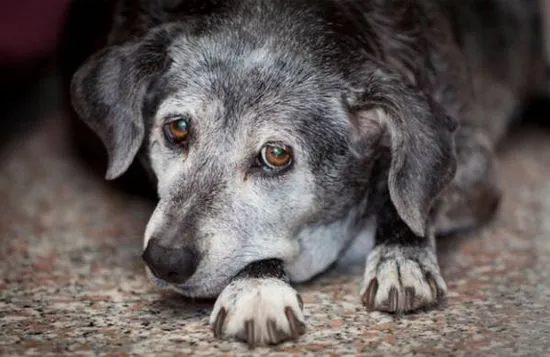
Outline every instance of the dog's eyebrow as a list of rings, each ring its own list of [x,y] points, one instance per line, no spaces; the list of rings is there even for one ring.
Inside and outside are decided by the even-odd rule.
[[[191,119],[191,115],[188,114],[184,112],[176,113],[175,112],[173,113],[168,112],[167,114],[163,114],[162,117],[161,116],[163,122],[169,122],[176,119]]]
[[[161,88],[159,88],[158,93],[154,94],[156,101],[156,109],[154,114],[157,119],[173,116],[178,116],[185,115],[189,117],[196,117],[193,109],[197,107],[196,104],[199,104],[201,100],[197,98],[197,95],[182,95],[178,94],[179,91],[172,82],[172,88],[162,88],[163,84],[161,84]],[[165,79],[164,82],[169,83],[170,79]],[[166,85],[170,87],[170,84]]]
[[[169,83],[168,79],[160,79],[155,81],[154,81],[149,85],[144,102],[143,101],[142,111],[144,118],[154,118],[161,107],[161,104],[171,95],[176,91]]]

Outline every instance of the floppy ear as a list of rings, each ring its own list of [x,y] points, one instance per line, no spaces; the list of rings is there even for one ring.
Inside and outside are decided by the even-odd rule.
[[[137,154],[143,142],[145,131],[142,113],[142,106],[147,88],[152,79],[168,67],[170,62],[167,53],[170,37],[168,31],[160,30],[154,32],[138,41],[106,48],[90,57],[78,70],[74,75],[71,84],[71,98],[73,106],[80,117],[99,137],[105,146],[109,157],[106,178],[111,179],[117,178],[127,170]]]
[[[452,179],[456,171],[456,163],[453,134],[457,127],[457,122],[447,114],[442,106],[434,101],[430,96],[415,88],[408,86],[396,76],[378,70],[363,79],[360,90],[354,89],[348,100],[352,116],[360,139],[372,135],[372,130],[383,130],[391,151],[391,160],[388,181],[388,185],[391,199],[398,213],[403,220],[416,235],[425,236],[428,216],[432,203]]]

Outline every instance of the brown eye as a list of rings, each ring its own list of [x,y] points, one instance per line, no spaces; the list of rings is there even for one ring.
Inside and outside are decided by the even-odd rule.
[[[169,143],[174,144],[180,144],[186,142],[187,138],[188,138],[190,125],[189,120],[183,118],[181,119],[174,120],[164,125],[163,131],[166,139]]]
[[[289,167],[292,162],[292,152],[291,148],[283,145],[273,144],[268,144],[262,148],[261,153],[261,161],[265,169],[272,170],[281,170]]]

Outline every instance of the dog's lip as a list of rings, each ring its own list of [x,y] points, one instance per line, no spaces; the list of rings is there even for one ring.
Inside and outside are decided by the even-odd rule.
[[[184,284],[173,284],[165,281],[158,278],[151,272],[150,268],[146,266],[146,274],[156,287],[163,290],[169,290],[174,291],[186,297],[193,298],[203,298],[208,299],[217,297],[230,282],[248,265],[258,261],[269,259],[279,259],[285,262],[285,260],[278,257],[266,256],[264,257],[257,257],[253,259],[247,259],[243,261],[240,267],[232,267],[228,270],[228,264],[223,264],[225,269],[218,269],[215,274],[205,275],[200,265],[192,276]],[[231,261],[226,261],[226,263],[231,263]]]
[[[221,293],[222,290],[228,285],[232,278],[231,274],[228,276],[212,278],[213,277],[206,278],[194,275],[184,284],[172,284],[156,277],[147,266],[146,268],[146,274],[150,281],[158,288],[162,290],[169,290],[174,291],[186,297],[193,298],[206,298],[204,299],[214,298]]]
[[[145,267],[146,275],[149,280],[154,283],[155,286],[162,289],[167,288],[170,284],[167,282],[163,280],[156,277],[152,272],[149,267]]]

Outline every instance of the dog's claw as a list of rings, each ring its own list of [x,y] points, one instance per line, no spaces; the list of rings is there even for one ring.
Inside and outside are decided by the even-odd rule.
[[[389,311],[397,311],[399,304],[399,298],[398,291],[396,287],[391,287],[389,293]]]
[[[271,319],[267,321],[267,327],[268,337],[270,341],[270,343],[274,344],[278,343],[279,339],[278,332],[276,326],[276,324],[274,320]]]
[[[254,322],[253,320],[249,320],[245,322],[245,335],[246,341],[251,349],[255,348],[256,341],[255,336],[255,329]]]
[[[414,287],[407,287],[405,290],[405,309],[406,311],[410,311],[414,309],[415,291]]]
[[[429,284],[432,296],[435,299],[440,299],[442,294],[441,294],[440,290],[437,286],[437,284],[435,280],[432,276],[431,274],[427,273],[425,274],[425,278],[428,283]]]
[[[369,284],[367,289],[363,295],[362,300],[364,306],[369,310],[373,310],[375,305],[375,298],[378,288],[378,282],[376,278],[372,278]]]
[[[289,335],[284,331],[282,329],[278,328],[275,322],[276,321],[270,320],[268,323],[268,329],[269,333],[272,337],[270,339],[270,343],[273,344],[277,344],[288,339]]]
[[[291,308],[286,306],[285,310],[285,314],[289,323],[291,335],[292,339],[297,340],[303,331],[304,327],[302,323],[298,320],[295,314]]]
[[[299,305],[300,309],[303,310],[303,306],[304,306],[303,300],[300,294],[298,292],[296,295]]]
[[[217,338],[221,338],[223,333],[223,326],[225,319],[227,315],[226,309],[222,307],[219,312],[217,316],[214,324],[213,327],[214,336]]]

